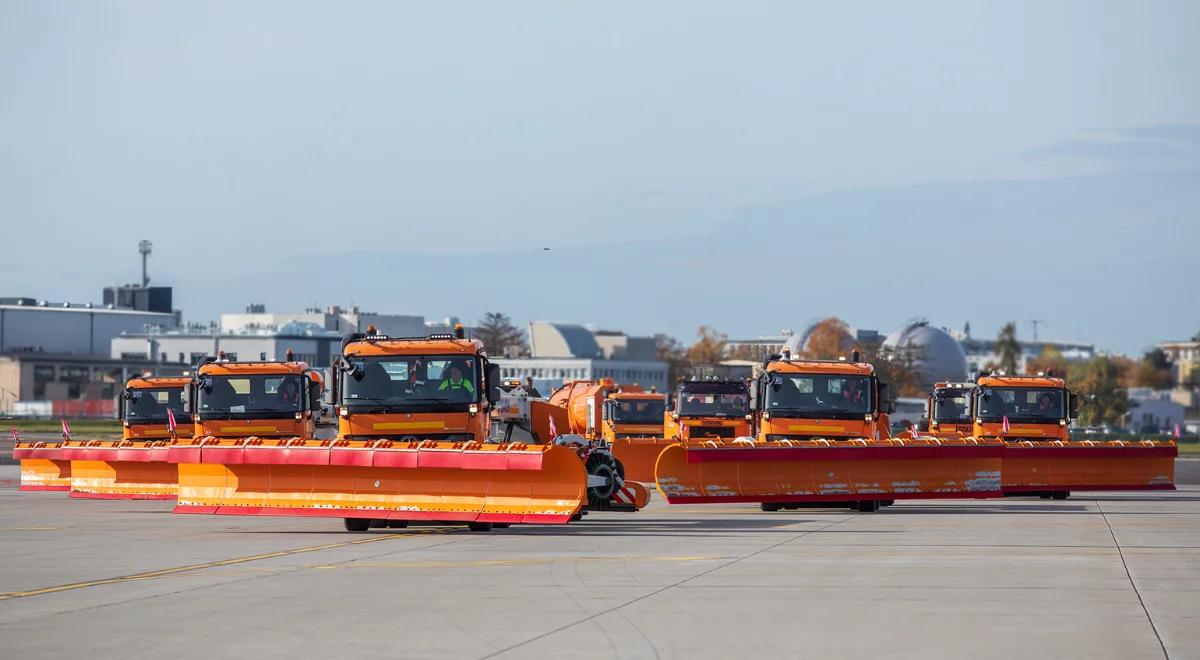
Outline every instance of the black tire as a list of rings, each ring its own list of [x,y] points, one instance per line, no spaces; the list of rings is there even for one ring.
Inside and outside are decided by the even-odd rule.
[[[855,503],[854,509],[862,513],[875,512],[878,508],[878,501],[874,500],[863,500]]]
[[[371,524],[371,519],[363,518],[344,518],[344,526],[346,531],[359,533],[368,531]]]
[[[617,462],[609,453],[597,451],[590,454],[585,464],[585,471],[590,475],[602,476],[608,479],[607,486],[588,487],[588,494],[589,506],[593,508],[604,508],[614,496],[619,485],[619,475]]]
[[[370,528],[388,528],[388,519],[370,519]]]
[[[781,503],[768,502],[764,502],[760,504],[762,512],[774,512],[779,511],[782,507]]]
[[[572,515],[570,519],[571,522],[577,522],[582,520],[585,514],[581,511]]]
[[[493,528],[493,523],[485,522],[471,522],[467,524],[471,532],[490,532]]]
[[[888,499],[886,500],[880,500],[879,503],[881,508],[887,506],[891,506],[895,504],[895,499]]]
[[[1070,495],[1070,491],[1055,491],[1052,495],[1052,499],[1057,500],[1066,500]]]

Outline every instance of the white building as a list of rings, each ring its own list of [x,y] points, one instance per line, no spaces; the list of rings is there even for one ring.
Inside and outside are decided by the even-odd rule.
[[[1131,388],[1128,392],[1130,401],[1129,426],[1134,432],[1168,432],[1173,430],[1176,424],[1183,424],[1186,409],[1183,405],[1172,399],[1170,390],[1153,390],[1149,388]]]
[[[249,305],[245,313],[228,313],[220,315],[220,332],[225,333],[236,333],[275,328],[294,322],[313,324],[323,329],[340,333],[363,332],[373,325],[379,333],[394,337],[408,337],[425,336],[432,333],[450,332],[458,321],[455,316],[438,321],[427,321],[423,316],[413,315],[380,314],[361,311],[356,305],[344,309],[335,305],[328,306],[324,309],[310,308],[301,313],[268,313],[262,305]]]
[[[534,321],[529,326],[531,358],[506,358],[492,355],[492,361],[501,367],[502,378],[506,380],[523,380],[532,378],[536,387],[543,392],[548,392],[571,380],[590,380],[610,378],[620,384],[637,384],[646,389],[666,390],[668,365],[655,359],[656,353],[652,338],[630,337],[616,331],[592,331],[582,325],[577,324]]]
[[[295,360],[303,361],[316,368],[327,368],[340,353],[342,333],[324,329],[313,323],[290,322],[268,329],[246,329],[234,332],[199,332],[184,330],[159,333],[143,333],[129,334],[114,338],[111,343],[111,358],[118,359],[194,365],[202,358],[224,352],[227,359],[234,361],[284,360],[290,349]]]
[[[1095,345],[1078,342],[1038,341],[1018,341],[1020,352],[1017,367],[1018,373],[1024,373],[1028,362],[1043,355],[1048,348],[1058,352],[1067,362],[1086,361],[1096,356]],[[999,356],[996,350],[996,339],[981,339],[961,336],[957,336],[965,354],[969,373],[975,375],[983,372],[988,364],[999,364]]]
[[[152,329],[173,329],[179,326],[179,316],[175,313],[165,313],[97,306],[90,304],[50,303],[25,299],[11,299],[20,304],[0,304],[0,354],[41,352],[55,354],[108,355],[111,340],[123,333],[146,332]]]

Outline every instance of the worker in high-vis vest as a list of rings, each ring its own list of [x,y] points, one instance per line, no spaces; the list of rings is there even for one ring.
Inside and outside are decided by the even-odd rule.
[[[439,391],[465,391],[473,395],[476,389],[469,379],[464,377],[464,370],[461,364],[457,362],[453,362],[448,366],[449,376],[443,380],[438,387]]]

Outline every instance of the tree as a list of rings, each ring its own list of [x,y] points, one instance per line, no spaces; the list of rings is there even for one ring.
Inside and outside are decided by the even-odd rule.
[[[524,357],[530,353],[525,338],[525,332],[513,324],[506,314],[487,311],[475,330],[476,337],[482,341],[489,354],[496,357]]]
[[[698,339],[688,350],[687,355],[688,359],[692,364],[715,365],[725,359],[727,336],[714,330],[708,326],[701,326],[698,330]]]
[[[690,373],[691,369],[691,364],[687,356],[687,351],[677,339],[664,334],[655,334],[654,338],[658,360],[667,363],[668,367],[667,381],[669,387],[673,387],[676,382]]]
[[[804,357],[812,359],[836,359],[844,356],[854,344],[854,337],[850,334],[848,325],[842,320],[836,317],[829,317],[818,322],[812,329],[805,343],[801,348],[803,355],[797,357]]]
[[[1030,359],[1026,364],[1025,373],[1031,375],[1041,373],[1058,377],[1065,378],[1068,372],[1068,362],[1057,349],[1052,346],[1046,345],[1039,356]]]
[[[744,344],[735,347],[728,351],[728,355],[730,359],[746,360],[756,362],[760,362],[767,356],[775,352],[767,346],[758,344]]]
[[[1072,364],[1068,376],[1068,386],[1080,399],[1079,422],[1085,426],[1112,425],[1117,426],[1121,425],[1130,407],[1126,390],[1121,387],[1119,368],[1114,360],[1106,356],[1099,356],[1087,361]]]
[[[1173,380],[1170,361],[1166,353],[1161,348],[1154,348],[1143,355],[1142,359],[1135,365],[1132,371],[1131,385],[1137,387],[1146,387],[1156,389],[1165,389],[1171,387]]]
[[[855,347],[860,353],[860,360],[874,365],[876,375],[879,380],[889,385],[892,397],[916,397],[923,398],[928,395],[927,385],[924,380],[918,365],[920,355],[918,350],[913,348],[895,350],[878,342],[865,342]]]
[[[995,346],[999,370],[1007,374],[1017,374],[1021,353],[1020,345],[1016,337],[1016,322],[1009,322],[1002,327]]]

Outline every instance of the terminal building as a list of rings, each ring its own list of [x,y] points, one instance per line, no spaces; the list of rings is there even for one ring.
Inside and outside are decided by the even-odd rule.
[[[637,384],[648,390],[666,391],[668,364],[658,360],[654,339],[649,337],[632,337],[618,331],[594,330],[579,324],[534,321],[529,324],[531,357],[525,358],[492,357],[491,361],[501,367],[501,377],[506,380],[533,380],[535,387],[543,392],[549,392],[571,380],[591,380],[610,378],[621,384]]]

